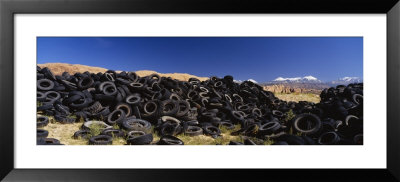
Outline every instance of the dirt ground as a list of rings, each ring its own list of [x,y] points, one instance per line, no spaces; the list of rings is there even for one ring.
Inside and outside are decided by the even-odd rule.
[[[62,124],[55,121],[53,117],[50,116],[49,119],[50,121],[48,125],[42,128],[49,132],[48,138],[54,138],[59,140],[62,144],[69,145],[88,145],[88,140],[82,139],[75,139],[72,137],[75,132],[79,130],[83,123],[84,122],[79,122],[71,124]],[[231,132],[239,129],[241,127],[237,124],[235,128],[236,129],[228,130],[225,128],[221,128],[222,133],[221,136],[215,139],[210,136],[201,135],[197,136],[188,136],[181,134],[176,137],[180,138],[186,145],[214,145],[219,144],[224,145],[228,144],[231,140],[234,141],[243,142],[243,136],[234,136],[230,135]],[[122,138],[118,138],[114,137],[112,145],[126,145],[126,140]],[[157,143],[160,138],[153,130],[153,140],[152,144]]]
[[[319,103],[321,99],[320,99],[319,95],[310,93],[293,93],[289,94],[279,93],[274,93],[275,96],[282,100],[289,101],[299,102],[300,101],[306,101],[315,103]]]

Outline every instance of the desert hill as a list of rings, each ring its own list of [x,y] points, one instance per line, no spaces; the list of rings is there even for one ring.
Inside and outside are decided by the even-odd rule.
[[[39,64],[37,65],[43,68],[43,67],[47,67],[56,75],[60,75],[64,72],[67,72],[71,74],[74,74],[78,72],[83,72],[87,71],[93,73],[103,72],[107,71],[107,69],[99,67],[95,67],[77,64],[57,63],[46,63],[44,64]],[[200,77],[192,75],[185,73],[159,73],[155,71],[147,70],[142,70],[138,71],[135,71],[137,75],[141,76],[142,77],[150,75],[155,73],[161,76],[166,77],[171,77],[171,78],[183,81],[187,81],[189,78],[193,77],[203,81],[208,79],[208,77]],[[118,72],[122,72],[120,71],[115,71]]]
[[[264,90],[270,91],[276,93],[283,93],[287,94],[292,93],[307,93],[320,94],[323,89],[328,88],[329,88],[329,85],[321,83],[277,83],[273,84],[260,84],[263,86]]]

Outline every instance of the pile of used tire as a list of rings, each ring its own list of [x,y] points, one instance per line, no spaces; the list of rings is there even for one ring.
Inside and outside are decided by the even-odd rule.
[[[191,78],[187,81],[180,81],[154,74],[144,77],[140,77],[133,72],[117,72],[109,70],[104,73],[91,73],[87,72],[71,75],[66,72],[56,76],[47,68],[37,67],[37,99],[40,103],[37,109],[43,115],[54,116],[55,121],[65,124],[84,121],[80,130],[75,133],[73,138],[86,138],[89,144],[99,145],[112,144],[113,137],[121,137],[126,139],[126,144],[131,145],[157,144],[162,145],[184,145],[183,141],[175,136],[183,133],[188,136],[206,135],[216,138],[221,136],[220,126],[223,126],[229,130],[233,130],[230,135],[238,135],[246,137],[243,143],[231,140],[230,145],[259,144],[271,139],[276,145],[294,145],[363,144],[363,84],[342,85],[323,90],[320,96],[322,101],[318,104],[302,101],[297,103],[282,101],[268,91],[264,91],[262,87],[250,81],[239,83],[234,82],[232,76],[225,76],[224,78],[212,77],[205,81],[201,81],[195,78]],[[94,136],[90,136],[90,128],[94,125],[100,126],[101,134]],[[159,141],[153,141],[153,129],[161,137]],[[44,126],[42,122],[38,118],[38,126]],[[289,112],[295,117],[289,119]],[[240,130],[234,127],[240,124]]]

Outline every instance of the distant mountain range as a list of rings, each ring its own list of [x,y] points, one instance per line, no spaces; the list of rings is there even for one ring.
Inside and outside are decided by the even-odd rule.
[[[304,76],[306,77],[301,77],[287,78],[279,77],[273,80],[272,82],[275,83],[321,83],[321,81],[316,78],[312,76]]]
[[[323,89],[340,85],[347,85],[353,83],[361,83],[364,81],[358,77],[346,77],[340,78],[336,80],[324,82],[312,76],[306,76],[302,77],[287,78],[279,77],[269,82],[259,84],[264,87],[264,89],[272,92],[279,93],[312,93],[319,94]]]
[[[362,83],[363,81],[361,78],[357,77],[346,77],[340,78],[336,80],[330,81],[325,81],[325,82],[320,80],[315,77],[311,76],[305,76],[303,77],[297,77],[289,78],[277,77],[277,78],[273,80],[268,82],[260,83],[253,79],[249,79],[246,81],[249,81],[263,85],[285,84],[315,84],[319,85],[320,84],[325,85],[334,86],[342,84],[346,85],[352,83]],[[243,81],[243,80],[233,80],[238,83],[244,82]]]
[[[269,82],[265,83],[266,84],[273,84],[292,83],[319,83],[331,85],[347,84],[354,83],[361,83],[363,80],[361,78],[357,77],[346,77],[340,78],[336,80],[325,82],[324,82],[320,80],[315,77],[311,76],[303,76],[305,77],[301,77],[287,78],[279,77]]]
[[[361,83],[364,81],[361,78],[357,77],[346,77],[333,81],[329,82],[334,85],[346,84],[355,83]]]

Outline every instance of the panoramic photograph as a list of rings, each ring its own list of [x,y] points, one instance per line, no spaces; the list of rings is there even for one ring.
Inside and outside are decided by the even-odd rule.
[[[37,37],[37,145],[363,145],[363,37],[358,37]]]

